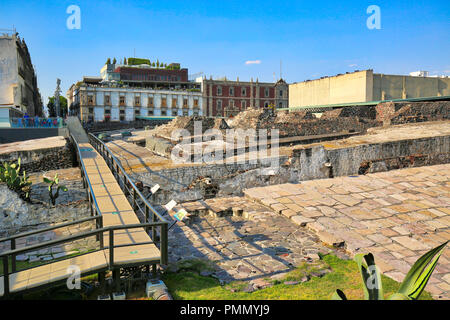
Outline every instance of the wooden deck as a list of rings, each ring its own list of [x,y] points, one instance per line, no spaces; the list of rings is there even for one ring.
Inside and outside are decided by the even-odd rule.
[[[88,143],[79,144],[81,155],[81,160],[84,164],[88,180],[92,187],[93,195],[103,218],[103,227],[133,224],[139,224],[140,222],[105,161],[99,153]],[[109,270],[114,269],[110,266],[109,249],[105,249],[83,255],[10,274],[9,279],[10,292],[13,293],[41,286],[66,279],[72,274],[68,266],[78,266],[82,274],[95,273],[95,271]],[[128,229],[114,231],[114,246],[121,245],[130,245],[124,247],[114,248],[114,266],[120,266],[135,265],[141,263],[147,265],[160,262],[160,251],[153,243],[141,245],[132,245],[134,244],[153,241],[143,228]],[[4,295],[3,275],[0,279],[0,296]],[[104,233],[104,245],[109,246],[109,233]]]

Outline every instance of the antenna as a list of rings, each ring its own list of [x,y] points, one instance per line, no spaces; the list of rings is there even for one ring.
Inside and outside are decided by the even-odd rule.
[[[282,79],[282,61],[280,58],[280,79]]]
[[[273,76],[274,84],[276,81],[276,77],[275,72],[273,72]]]

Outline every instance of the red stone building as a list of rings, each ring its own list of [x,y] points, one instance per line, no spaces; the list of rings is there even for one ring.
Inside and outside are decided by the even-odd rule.
[[[203,101],[203,114],[207,116],[221,116],[226,117],[233,116],[242,111],[248,108],[262,108],[272,106],[276,108],[288,108],[288,84],[282,79],[274,83],[264,83],[257,80],[253,83],[253,79],[249,82],[243,82],[238,80],[232,81],[226,79],[215,80],[203,78],[201,81],[202,85]]]

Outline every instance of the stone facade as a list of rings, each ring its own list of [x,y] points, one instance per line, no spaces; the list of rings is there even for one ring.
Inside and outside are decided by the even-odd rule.
[[[19,37],[17,32],[10,35],[4,33],[0,38],[0,116],[5,118],[21,116],[26,112],[30,116],[43,116],[43,106],[40,94],[37,85],[37,79],[27,46],[24,40]]]
[[[314,80],[307,80],[302,82],[289,84],[289,108],[317,106],[323,105],[352,103],[389,100],[441,96],[450,96],[450,77],[429,77],[394,75],[378,74],[369,69],[369,70],[350,72],[329,77],[324,77]]]

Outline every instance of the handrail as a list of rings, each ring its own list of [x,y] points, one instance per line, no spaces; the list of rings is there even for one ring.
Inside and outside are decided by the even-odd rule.
[[[0,257],[15,255],[19,254],[23,252],[34,251],[43,248],[48,247],[52,247],[58,244],[81,239],[97,235],[104,232],[109,231],[115,231],[125,229],[131,229],[147,227],[165,225],[165,222],[153,222],[149,223],[136,224],[122,225],[117,225],[105,227],[81,233],[57,239],[25,247],[12,250],[5,251],[0,253]],[[123,246],[130,246],[137,245],[137,243],[131,243]],[[109,246],[104,246],[99,249],[105,249],[109,248]]]
[[[53,226],[31,231],[21,233],[5,238],[0,238],[0,242],[4,242],[32,235],[57,229],[89,221],[98,219],[101,217],[99,216],[92,216],[90,217],[81,219],[65,223],[60,224]]]
[[[91,133],[89,133],[89,138],[93,139],[94,142],[98,145],[100,144],[107,151],[109,156],[113,159],[115,163],[122,172],[127,181],[131,186],[132,187],[134,192],[140,197],[142,202],[161,220],[168,223],[168,221],[163,217],[152,206],[146,199],[139,190],[135,184],[126,172],[120,162],[117,158],[107,146],[99,139],[94,135]],[[101,150],[97,150],[99,151],[103,153]]]
[[[96,210],[97,215],[103,216],[102,215],[95,197],[93,195],[93,189],[88,176],[86,168],[84,162],[81,157],[81,150],[80,150],[78,142],[72,134],[70,134],[71,139],[74,141],[77,149],[77,159],[82,167],[83,172],[84,170],[83,178],[87,181],[91,196],[94,202]]]
[[[92,236],[100,236],[103,240],[103,233],[108,231],[110,237],[109,241],[110,245],[105,247],[102,240],[100,245],[100,249],[94,251],[109,249],[109,267],[111,270],[115,266],[114,259],[114,248],[147,244],[151,242],[122,244],[114,246],[114,230],[141,228],[161,225],[162,236],[163,234],[167,237],[167,223],[161,222],[155,222],[153,223],[135,224],[110,226],[58,239],[18,249],[7,251],[0,253],[0,257],[2,261],[3,269],[4,295],[9,295],[9,275],[11,274],[9,271],[9,256],[14,257],[23,252],[33,251],[45,247],[51,247],[62,243],[86,238]],[[167,264],[167,253],[165,254],[161,251],[160,264]],[[51,261],[45,264],[24,269],[27,270],[53,263]],[[72,257],[68,257],[60,260],[66,260]],[[14,269],[12,273],[16,272]]]

